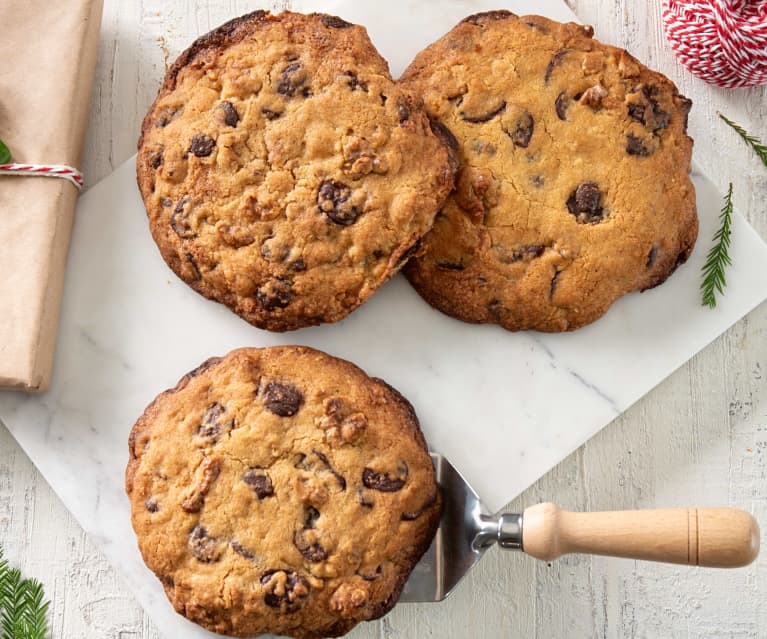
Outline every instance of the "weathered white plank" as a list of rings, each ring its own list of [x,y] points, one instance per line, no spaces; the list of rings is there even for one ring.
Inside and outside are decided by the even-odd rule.
[[[767,520],[767,308],[763,305],[675,374],[511,504],[514,509],[550,498],[569,508],[598,509],[728,503],[751,510],[763,523]],[[767,636],[767,557],[749,569],[727,572],[695,570],[601,558],[566,558],[550,565],[493,549],[447,603],[437,606],[400,606],[382,622],[359,629],[353,637],[391,639],[409,637],[594,637],[616,639],[666,636],[704,638]],[[14,563],[43,580],[52,600],[53,637],[159,637],[116,574],[94,548],[4,428],[0,428],[0,539]],[[233,16],[264,6],[285,8],[286,0],[269,3],[243,0],[148,0],[129,2],[106,0],[91,118],[83,167],[90,185],[102,178],[133,153],[142,116],[152,101],[166,64],[188,44],[192,34],[203,32]],[[763,236],[767,238],[767,172],[715,114],[720,110],[762,138],[767,138],[767,90],[727,91],[709,87],[683,70],[664,41],[660,25],[660,0],[568,0],[583,21],[594,24],[597,38],[629,49],[634,55],[670,76],[695,104],[690,119],[698,159],[723,191],[733,181],[736,204]]]

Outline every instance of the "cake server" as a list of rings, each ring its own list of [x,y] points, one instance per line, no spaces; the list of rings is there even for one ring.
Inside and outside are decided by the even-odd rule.
[[[759,526],[748,512],[732,508],[680,508],[582,513],[564,511],[551,502],[528,507],[522,514],[503,513],[491,515],[472,488],[446,458],[436,452],[431,454],[443,498],[443,510],[438,531],[430,548],[413,570],[400,598],[399,602],[433,602],[443,600],[479,560],[487,548],[497,543],[503,549],[522,551],[535,558],[548,561],[569,553],[583,553],[711,567],[740,567],[752,562],[759,552]]]

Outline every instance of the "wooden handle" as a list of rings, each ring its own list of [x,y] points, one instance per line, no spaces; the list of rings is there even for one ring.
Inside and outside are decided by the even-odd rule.
[[[539,559],[551,560],[568,553],[585,553],[711,567],[738,567],[747,565],[757,557],[759,549],[759,528],[755,519],[747,512],[732,508],[667,509],[579,513],[566,511],[551,503],[542,503],[525,510],[523,515],[522,542],[524,552]]]

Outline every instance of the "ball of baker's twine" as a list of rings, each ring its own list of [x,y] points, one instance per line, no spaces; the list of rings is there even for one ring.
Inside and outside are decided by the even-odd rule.
[[[727,88],[751,87],[767,83],[767,0],[663,0],[663,21],[666,35],[677,57],[688,70],[708,82]]]

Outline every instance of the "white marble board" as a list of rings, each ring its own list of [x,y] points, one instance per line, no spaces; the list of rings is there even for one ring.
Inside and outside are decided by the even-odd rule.
[[[129,428],[151,398],[207,357],[241,346],[300,342],[356,362],[373,375],[383,377],[412,399],[432,448],[447,454],[476,487],[491,509],[500,508],[760,302],[767,298],[767,247],[742,218],[736,214],[727,291],[716,311],[700,307],[699,272],[717,222],[722,197],[703,175],[694,173],[701,224],[699,244],[691,258],[663,287],[621,299],[603,320],[571,334],[508,333],[496,327],[467,325],[437,313],[420,300],[401,276],[386,285],[372,300],[341,323],[279,335],[258,331],[221,307],[194,294],[165,267],[149,235],[131,160],[80,198],[69,260],[53,386],[44,396],[0,393],[0,417],[73,514],[124,576],[166,637],[210,635],[174,614],[154,577],[145,568],[136,549],[123,482]],[[535,12],[559,19],[576,19],[559,0],[520,2],[390,0],[385,3],[338,0],[334,2],[296,2],[296,8],[327,11],[366,25],[396,78],[415,52],[470,13],[503,5],[518,13]]]

